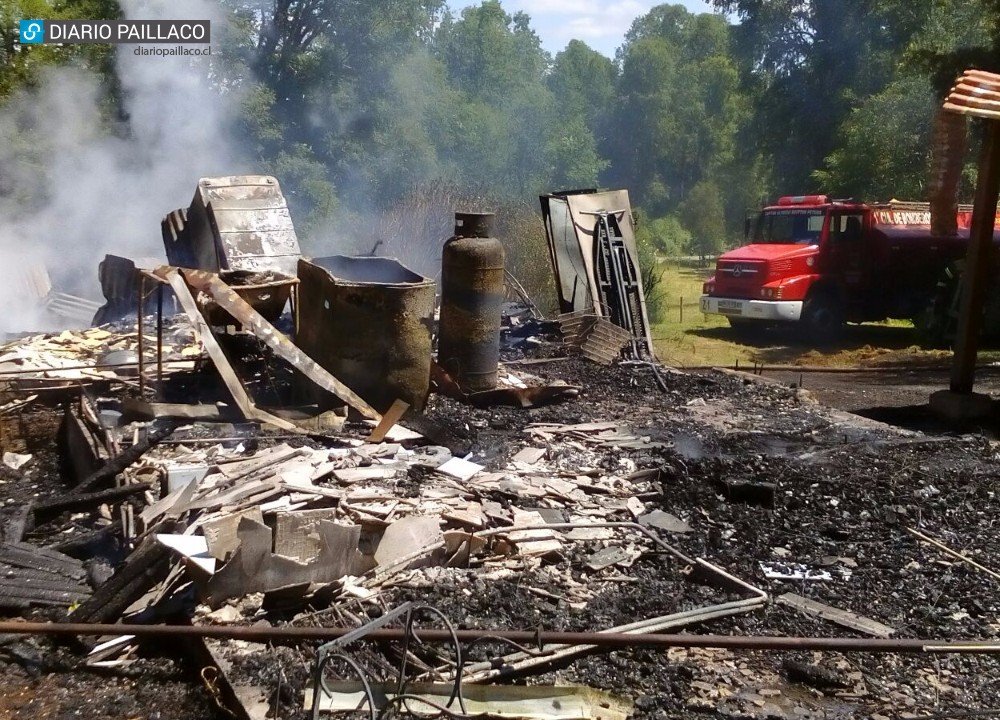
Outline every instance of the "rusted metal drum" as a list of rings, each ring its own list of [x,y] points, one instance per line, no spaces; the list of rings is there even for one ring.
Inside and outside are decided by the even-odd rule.
[[[494,215],[490,213],[455,213],[455,235],[445,242],[442,257],[442,288],[438,346],[438,362],[465,391],[471,392],[496,388],[502,301],[504,297],[504,251],[501,242],[492,236]]]
[[[432,343],[431,330],[435,301],[435,283],[390,258],[333,256],[299,260],[299,301],[296,342],[306,353],[380,412],[385,412],[395,399],[405,400],[417,412],[424,408],[429,390]]]

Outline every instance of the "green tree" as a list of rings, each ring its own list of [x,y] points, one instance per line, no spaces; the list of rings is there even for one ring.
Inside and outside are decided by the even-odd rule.
[[[674,212],[699,182],[735,159],[735,141],[743,107],[738,88],[738,72],[728,54],[728,26],[723,18],[711,15],[693,15],[678,5],[660,5],[634,22],[618,55],[621,66],[614,126],[603,149],[613,164],[606,177],[614,183],[635,186],[639,204],[655,217]]]
[[[550,148],[553,164],[551,181],[554,187],[573,188],[596,186],[601,172],[609,166],[609,162],[601,156],[598,145],[606,130],[615,96],[616,69],[612,61],[578,40],[571,40],[565,49],[557,54],[546,82],[554,97],[556,126],[553,130],[552,144]]]
[[[520,198],[547,188],[552,174],[551,152],[558,143],[551,134],[556,124],[554,99],[544,80],[550,61],[525,13],[506,14],[498,0],[485,0],[481,5],[464,9],[460,18],[446,17],[435,36],[434,51],[446,68],[449,85],[457,91],[452,108],[453,119],[437,143],[439,157],[456,177],[472,184],[486,186]]]
[[[691,232],[691,240],[688,251],[699,256],[701,263],[705,264],[707,258],[718,254],[723,247],[726,234],[725,229],[725,213],[721,190],[712,180],[703,180],[693,187],[679,210],[684,226]]]
[[[679,257],[689,252],[691,240],[691,234],[676,215],[670,215],[661,218],[649,219],[637,212],[636,217],[636,239],[651,247],[660,255],[668,258],[673,257]]]
[[[714,0],[715,7],[738,16],[739,24],[733,28],[734,47],[746,93],[753,99],[753,110],[749,132],[757,147],[772,159],[773,184],[783,192],[806,192],[817,189],[815,172],[838,146],[838,130],[851,113],[868,98],[882,91],[893,79],[902,54],[913,34],[923,26],[933,3],[909,3],[881,0]]]
[[[18,89],[35,85],[46,67],[78,62],[103,75],[109,96],[114,96],[118,88],[113,69],[113,46],[99,44],[53,45],[38,45],[22,46],[19,42],[19,21],[30,19],[58,20],[65,19],[116,19],[122,15],[117,0],[67,0],[54,4],[45,0],[0,0],[0,103]]]
[[[839,146],[826,159],[824,168],[813,173],[816,185],[837,196],[887,200],[894,197],[919,200],[926,199],[927,170],[931,149],[932,121],[937,98],[927,77],[912,76],[891,83],[886,89],[870,98],[845,119],[838,135]]]
[[[922,18],[923,24],[910,34],[894,78],[883,90],[865,99],[842,123],[837,138],[837,146],[826,159],[824,167],[813,175],[823,189],[838,195],[885,199],[892,197],[926,199],[929,161],[932,150],[932,123],[943,96],[957,75],[968,66],[1000,69],[1000,22],[997,17],[1000,6],[995,0],[974,0],[969,2],[943,1],[935,3]],[[974,175],[974,157],[972,153],[966,158],[967,176]],[[886,6],[903,10],[904,3],[886,0]],[[965,187],[965,197],[969,198],[970,188]]]
[[[436,159],[425,133],[430,102],[422,100],[412,91],[406,75],[426,66],[426,46],[443,9],[443,0],[272,0],[263,12],[254,0],[224,0],[233,11],[233,32],[228,53],[230,68],[238,75],[240,64],[251,69],[242,79],[252,97],[246,112],[264,113],[243,122],[247,144],[259,150],[259,162],[295,167],[291,189],[303,205],[300,213],[315,219],[320,218],[337,188],[342,199],[358,207],[395,201],[413,179],[435,168]],[[296,187],[308,177],[308,187]]]

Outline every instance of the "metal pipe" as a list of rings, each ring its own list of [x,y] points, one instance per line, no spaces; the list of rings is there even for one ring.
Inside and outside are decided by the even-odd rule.
[[[139,394],[140,399],[144,399],[145,381],[144,350],[144,331],[145,287],[145,275],[140,275],[139,282],[139,291],[137,317],[137,330],[138,334],[137,343],[138,374]]]
[[[164,285],[158,282],[157,287],[157,374],[156,399],[162,399],[163,393],[163,362],[162,358],[163,348],[163,313]]]
[[[749,599],[689,610],[665,616],[661,616],[601,631],[601,634],[622,634],[637,635],[658,633],[720,618],[749,612],[764,605],[767,597]],[[501,658],[503,663],[498,666],[495,659],[465,667],[464,681],[478,683],[512,672],[521,672],[526,669],[546,664],[589,651],[595,645],[550,645],[543,653],[519,651]]]
[[[883,653],[1000,653],[1000,642],[966,640],[759,636],[672,634],[638,634],[555,631],[520,631],[477,629],[456,630],[454,634],[442,629],[420,629],[419,638],[427,642],[471,642],[484,637],[498,638],[526,645],[531,644],[591,645],[601,648],[661,647],[742,649],[787,651],[794,650]],[[134,635],[138,637],[192,637],[234,639],[264,642],[275,641],[331,640],[354,632],[357,628],[319,627],[204,626],[66,623],[42,623],[3,621],[0,625],[0,633],[43,635]],[[391,642],[404,640],[406,629],[380,629],[367,634],[366,640]]]

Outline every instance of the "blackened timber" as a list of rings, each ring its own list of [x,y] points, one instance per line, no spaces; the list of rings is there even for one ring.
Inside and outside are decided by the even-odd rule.
[[[36,605],[67,607],[87,597],[85,593],[76,593],[58,590],[24,588],[4,580],[0,580],[0,607],[8,609],[24,609]]]
[[[51,575],[47,576],[52,580],[30,576],[15,575],[11,577],[0,578],[0,607],[21,609],[33,605],[49,605],[66,607],[76,602],[81,602],[89,596],[88,589],[79,585],[73,585],[67,580],[61,580]]]
[[[150,533],[129,556],[110,579],[102,585],[86,600],[65,617],[65,622],[80,623],[115,623],[129,606],[167,576],[170,568],[170,551],[155,539],[154,534]],[[162,527],[155,532],[170,532]]]
[[[969,241],[966,258],[966,275],[961,297],[958,330],[951,371],[950,390],[955,393],[971,393],[973,389],[976,362],[984,307],[994,266],[992,261],[994,225],[1000,194],[1000,120],[986,120],[984,130]]]
[[[143,482],[94,492],[73,494],[53,499],[40,501],[34,504],[33,508],[36,519],[47,517],[66,511],[88,509],[106,503],[117,502],[142,493],[152,488],[152,482]]]
[[[104,482],[122,472],[136,462],[145,453],[173,432],[174,426],[167,426],[148,434],[145,439],[136,443],[108,461],[105,465],[80,482],[73,490],[74,494],[88,493]]]
[[[0,545],[0,562],[14,567],[42,571],[50,574],[78,580],[84,578],[86,574],[80,562],[58,553],[22,543],[5,543]]]
[[[82,533],[65,540],[46,546],[46,549],[53,550],[78,559],[85,559],[93,555],[91,548],[108,541],[112,538],[121,534],[122,526],[120,519],[98,529]]]
[[[185,280],[179,273],[177,268],[158,268],[156,274],[171,284],[177,300],[193,325],[196,334],[209,356],[243,416],[248,419],[271,424],[281,429],[292,432],[302,432],[296,425],[261,409],[256,406],[214,335],[211,326],[202,314],[194,297]]]
[[[2,540],[5,542],[20,542],[23,538],[25,533],[34,528],[34,517],[31,505],[32,504],[28,503],[21,506],[5,524],[2,530]]]
[[[275,352],[320,387],[343,400],[365,417],[379,421],[382,415],[346,385],[331,374],[297,347],[216,275],[202,271],[186,269],[181,271],[189,284],[206,294]]]

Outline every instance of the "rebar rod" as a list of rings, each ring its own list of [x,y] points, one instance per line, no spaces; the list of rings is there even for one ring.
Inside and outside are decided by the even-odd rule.
[[[668,647],[689,648],[697,647],[710,648],[788,651],[795,650],[883,653],[1000,653],[1000,641],[965,640],[760,636],[672,634],[635,634],[559,631],[520,631],[485,629],[456,630],[454,634],[441,629],[421,629],[419,638],[426,642],[471,642],[485,636],[504,639],[526,645],[532,644],[591,645],[602,648]],[[268,642],[315,640],[332,640],[355,631],[354,627],[291,627],[156,625],[66,623],[43,623],[4,621],[0,623],[0,633],[43,635],[128,635],[163,638],[200,637]],[[404,629],[380,629],[365,635],[368,641],[402,641],[406,634]]]

